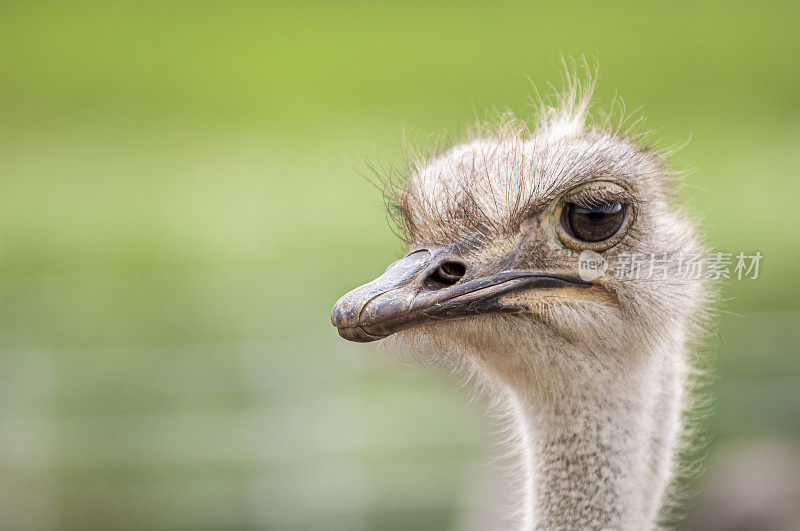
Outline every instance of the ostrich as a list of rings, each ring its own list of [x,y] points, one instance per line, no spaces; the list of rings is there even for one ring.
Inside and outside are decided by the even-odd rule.
[[[668,167],[669,155],[609,119],[590,120],[589,109],[596,76],[577,76],[567,70],[564,89],[540,104],[531,125],[509,114],[502,115],[491,125],[480,126],[462,143],[429,156],[412,158],[406,182],[393,188],[394,209],[409,246],[407,254],[376,279],[344,295],[333,307],[332,321],[341,336],[349,341],[368,342],[392,337],[458,369],[493,399],[511,427],[510,444],[518,462],[511,476],[517,484],[515,523],[520,529],[648,529],[657,526],[665,511],[684,431],[689,385],[694,373],[691,353],[710,299],[708,280],[681,271],[682,257],[699,255],[704,251],[693,220],[672,202],[675,174]],[[583,258],[603,266],[598,271],[581,269]]]

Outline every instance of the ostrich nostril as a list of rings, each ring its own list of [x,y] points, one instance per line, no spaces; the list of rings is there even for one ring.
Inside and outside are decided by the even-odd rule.
[[[433,289],[440,289],[454,285],[463,277],[466,272],[466,265],[459,262],[448,261],[441,264],[427,278],[425,283],[426,287]]]

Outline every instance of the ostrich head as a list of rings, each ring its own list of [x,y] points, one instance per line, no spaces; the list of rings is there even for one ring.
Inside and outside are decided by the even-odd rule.
[[[461,144],[424,160],[415,160],[406,182],[396,193],[396,207],[409,244],[408,252],[377,279],[343,296],[333,308],[332,322],[346,340],[368,342],[392,336],[467,370],[496,394],[510,398],[527,451],[525,526],[639,526],[651,522],[671,467],[674,444],[679,432],[683,384],[687,377],[684,346],[702,312],[706,296],[705,280],[680,273],[681,259],[702,252],[691,220],[673,204],[673,174],[668,167],[667,155],[607,122],[591,124],[587,116],[592,86],[569,78],[566,89],[553,105],[541,106],[534,127],[509,116],[502,117],[498,126],[481,130]],[[587,469],[602,475],[603,467],[635,470],[598,482]],[[595,456],[583,465],[583,475],[569,468],[570,454],[573,465],[588,454]],[[626,492],[648,491],[639,502],[623,501]],[[603,492],[603,485],[610,488],[593,507],[592,493]],[[603,264],[601,271],[582,269],[581,263]],[[569,513],[595,515],[588,519],[570,518]],[[656,480],[641,479],[648,474],[657,476]],[[567,472],[554,472],[563,463]],[[577,493],[587,491],[582,503]]]
[[[526,124],[506,115],[496,130],[471,139],[428,160],[418,161],[404,188],[399,191],[396,204],[410,245],[406,256],[392,264],[381,277],[345,295],[335,306],[332,319],[343,338],[362,342],[378,340],[399,332],[400,339],[425,343],[441,353],[502,351],[503,355],[493,363],[483,355],[485,368],[502,374],[531,360],[508,358],[515,352],[531,353],[542,349],[524,347],[524,343],[547,343],[549,353],[554,346],[576,355],[589,354],[587,361],[611,365],[620,360],[600,357],[632,349],[636,343],[671,341],[695,321],[706,295],[702,278],[680,278],[680,260],[701,252],[693,225],[681,211],[671,205],[674,176],[667,165],[665,154],[607,127],[586,125],[590,93],[573,84],[557,106],[541,109],[537,126],[530,132]],[[594,279],[593,271],[581,269],[581,259],[603,263],[605,271]],[[574,355],[551,361],[574,363]]]

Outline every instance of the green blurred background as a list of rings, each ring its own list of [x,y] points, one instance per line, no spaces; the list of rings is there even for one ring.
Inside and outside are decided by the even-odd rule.
[[[378,348],[344,343],[329,324],[329,309],[338,296],[382,271],[403,250],[387,224],[380,194],[354,172],[349,160],[376,153],[390,163],[400,161],[402,130],[456,137],[486,108],[508,106],[522,116],[530,112],[528,74],[541,86],[560,78],[559,54],[598,56],[601,76],[596,94],[602,105],[619,93],[631,109],[641,105],[665,145],[692,139],[675,157],[676,167],[698,169],[687,180],[688,205],[704,216],[715,249],[764,254],[759,280],[726,282],[724,312],[707,350],[716,357],[715,412],[710,418],[710,472],[684,526],[705,529],[714,517],[714,477],[732,466],[722,456],[777,443],[791,460],[800,438],[800,218],[796,204],[800,196],[800,6],[796,3],[458,3],[2,2],[0,11],[0,528],[481,529],[491,520],[493,474],[482,407],[444,376],[403,364]]]

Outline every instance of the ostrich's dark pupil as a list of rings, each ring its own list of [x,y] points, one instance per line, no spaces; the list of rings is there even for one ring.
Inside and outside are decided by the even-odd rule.
[[[624,220],[625,213],[623,205],[617,201],[613,201],[586,207],[570,203],[565,206],[564,216],[565,228],[577,239],[588,242],[597,242],[605,240],[613,236],[620,228]]]

